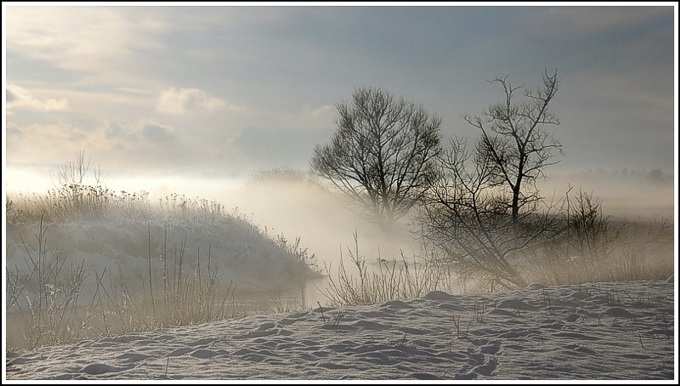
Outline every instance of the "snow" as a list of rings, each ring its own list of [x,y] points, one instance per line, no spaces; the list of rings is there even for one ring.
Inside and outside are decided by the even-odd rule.
[[[45,225],[45,260],[58,256],[76,264],[83,262],[87,272],[101,274],[106,271],[115,279],[121,271],[131,285],[142,281],[141,276],[148,274],[149,254],[151,251],[153,275],[161,275],[161,256],[165,252],[168,263],[174,267],[183,247],[183,258],[186,269],[196,269],[202,264],[201,272],[205,273],[209,270],[218,271],[224,283],[233,282],[242,291],[263,291],[290,287],[301,276],[305,276],[307,270],[302,263],[286,253],[269,237],[245,220],[231,216],[223,216],[216,220],[202,219],[175,221],[154,219],[145,221],[138,219],[104,219],[58,222]],[[18,269],[20,275],[29,275],[31,270],[29,252],[36,260],[38,245],[36,236],[39,232],[39,224],[8,224],[6,231],[7,247],[7,268]],[[95,274],[90,274],[84,285],[80,300],[87,301],[96,288]],[[210,256],[210,267],[206,266]]]
[[[249,316],[206,323],[85,340],[58,346],[46,346],[4,354],[3,381],[18,383],[41,380],[144,381],[153,383],[238,380],[259,381],[363,381],[394,380],[461,381],[552,380],[564,382],[582,380],[646,380],[677,384],[677,324],[675,282],[671,281],[641,281],[546,287],[535,283],[521,290],[482,294],[432,291],[419,298],[394,300],[364,306],[319,308],[314,300],[296,311]],[[232,281],[243,290],[275,290],[292,283],[301,271],[300,262],[281,255],[274,243],[246,221],[239,218],[214,222],[167,218],[149,222],[134,217],[114,220],[79,221],[51,225],[47,232],[48,254],[55,250],[75,263],[84,261],[88,272],[148,277],[149,230],[155,283],[159,282],[161,262],[158,257],[164,250],[173,261],[177,247],[186,239],[186,263],[197,269],[200,248],[201,267],[206,271],[207,255],[211,250],[211,267],[218,269],[224,283]],[[397,257],[403,249],[409,257],[411,244],[407,238],[385,241],[358,224],[342,207],[328,204],[328,197],[311,194],[307,186],[284,189],[268,187],[248,192],[249,201],[234,195],[243,213],[258,213],[257,220],[271,229],[285,229],[289,239],[301,234],[303,244],[323,262],[337,265],[338,252],[352,245],[352,233],[358,228],[362,255],[387,258]],[[36,225],[6,224],[6,262],[8,269],[18,269],[23,276],[29,271],[21,237],[35,245]],[[80,297],[87,302],[94,287],[92,274]],[[274,190],[279,198],[270,198]]]
[[[435,290],[420,298],[349,307],[304,309],[294,312],[250,316],[182,327],[135,333],[9,354],[6,363],[6,379],[11,380],[129,380],[166,382],[170,380],[313,380],[650,380],[663,380],[677,385],[677,318],[675,305],[674,280],[603,283],[548,287],[535,284],[520,290],[497,293],[454,295]]]

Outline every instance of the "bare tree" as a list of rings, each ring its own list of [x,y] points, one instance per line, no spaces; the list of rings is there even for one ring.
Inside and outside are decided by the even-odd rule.
[[[516,257],[526,248],[559,232],[558,217],[552,214],[549,206],[540,207],[538,201],[525,205],[517,218],[513,218],[506,193],[495,185],[494,165],[480,140],[473,151],[467,150],[465,140],[453,139],[450,147],[440,159],[441,178],[434,183],[420,209],[423,236],[443,252],[443,258],[453,266],[460,275],[485,280],[490,287],[524,287],[526,283],[518,267]]]
[[[373,88],[361,88],[354,91],[351,104],[344,102],[337,104],[338,115],[337,129],[330,143],[315,148],[311,166],[314,173],[331,181],[334,186],[357,201],[381,227],[388,231],[421,199],[431,181],[436,178],[434,161],[442,152],[439,128],[442,120],[436,114],[431,115],[422,107],[402,98],[396,99],[385,90]]]
[[[525,100],[517,101],[518,91],[526,88],[513,86],[505,77],[493,79],[503,87],[505,100],[490,106],[480,117],[463,117],[467,122],[482,132],[472,151],[466,150],[466,143],[459,139],[452,140],[451,147],[440,160],[440,179],[434,182],[422,208],[423,220],[423,235],[443,251],[445,259],[453,264],[459,272],[465,275],[488,280],[492,286],[519,287],[527,285],[522,275],[519,257],[564,230],[560,215],[562,209],[544,200],[536,186],[536,179],[545,177],[544,168],[553,164],[553,150],[561,151],[561,145],[546,129],[546,125],[558,125],[559,121],[549,109],[558,89],[557,71],[551,75],[545,70],[542,87],[524,92]]]
[[[512,194],[509,201],[514,223],[519,220],[520,211],[523,206],[540,200],[535,183],[539,177],[544,177],[544,168],[557,162],[552,160],[554,150],[561,152],[561,145],[546,129],[546,125],[559,125],[559,121],[549,108],[558,90],[557,70],[551,76],[546,70],[543,76],[543,86],[533,90],[527,90],[522,86],[514,86],[507,80],[507,76],[493,79],[503,87],[505,97],[503,101],[492,105],[479,117],[465,116],[465,120],[473,126],[481,130],[481,150],[489,154],[484,158],[494,166],[489,170],[495,184],[507,186]],[[524,90],[525,101],[516,102],[518,90]]]

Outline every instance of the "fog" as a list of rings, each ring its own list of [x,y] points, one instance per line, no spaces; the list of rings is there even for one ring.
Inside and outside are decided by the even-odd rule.
[[[573,188],[571,192],[572,196],[580,189],[585,193],[592,194],[601,204],[604,215],[622,219],[642,219],[646,220],[673,219],[675,212],[674,176],[657,169],[650,171],[641,171],[589,169],[573,172],[549,173],[549,177],[539,185],[543,196],[549,198],[553,196],[564,197],[570,186]]]
[[[350,209],[354,205],[341,195],[334,194],[309,182],[279,182],[265,183],[245,183],[239,187],[215,192],[216,199],[224,203],[227,208],[237,208],[238,212],[246,214],[257,225],[268,229],[271,234],[283,233],[289,239],[300,237],[300,244],[316,255],[320,266],[327,264],[332,268],[331,275],[336,275],[341,256],[349,272],[356,273],[349,261],[348,248],[354,251],[354,232],[357,233],[360,254],[370,266],[376,268],[377,258],[400,261],[402,254],[407,258],[422,256],[420,246],[414,235],[410,234],[407,226],[408,219],[402,222],[403,227],[398,235],[388,236],[380,229]],[[602,206],[603,214],[614,220],[630,220],[657,221],[674,219],[674,203],[673,176],[657,172],[610,172],[599,170],[588,170],[576,173],[555,174],[538,185],[544,198],[558,200],[563,199],[568,189],[572,186],[571,197],[575,197],[579,190],[592,195]],[[314,291],[306,293],[309,298],[314,299]]]
[[[355,252],[355,234],[361,256],[365,257],[369,263],[377,261],[378,257],[389,260],[394,259],[400,260],[402,251],[406,258],[418,253],[418,244],[405,228],[392,235],[387,235],[378,227],[360,215],[355,205],[340,194],[335,194],[309,181],[286,182],[285,181],[245,183],[242,187],[228,190],[216,200],[224,203],[227,208],[246,215],[252,223],[267,231],[271,235],[283,234],[289,239],[300,238],[300,245],[316,255],[322,269],[326,263],[337,267],[341,256],[348,260],[348,248]]]
[[[223,204],[226,213],[246,216],[249,221],[264,230],[272,237],[281,234],[290,240],[300,239],[300,246],[317,256],[320,267],[325,263],[338,264],[341,253],[347,257],[347,247],[355,248],[354,234],[357,234],[360,250],[370,262],[380,257],[385,259],[400,258],[401,252],[408,258],[419,252],[419,245],[404,227],[401,235],[388,237],[377,227],[358,214],[354,205],[341,195],[332,193],[307,179],[294,181],[253,181],[252,175],[235,178],[194,178],[187,176],[129,177],[122,175],[109,175],[103,183],[114,191],[149,192],[151,203],[172,193],[192,198],[213,200]],[[573,172],[548,173],[548,178],[538,183],[542,196],[549,200],[562,200],[571,185],[572,198],[579,190],[593,195],[601,204],[604,214],[613,218],[655,220],[674,219],[674,176],[658,170],[640,171],[587,169]],[[25,169],[7,168],[6,187],[10,194],[42,194],[54,186],[49,174]]]
[[[109,175],[104,182],[108,188],[117,191],[137,192],[146,191],[152,204],[171,194],[183,195],[190,199],[204,199],[221,203],[226,213],[242,216],[272,238],[281,235],[291,241],[299,240],[299,247],[307,250],[309,256],[315,255],[318,266],[325,273],[328,267],[333,275],[337,270],[341,257],[349,272],[356,273],[349,260],[349,250],[354,254],[356,233],[360,256],[371,266],[375,266],[379,258],[387,260],[415,257],[421,255],[420,244],[404,225],[399,234],[390,236],[358,214],[355,206],[344,196],[319,186],[319,180],[315,184],[307,177],[296,179],[275,178],[271,180],[254,179],[255,172],[248,176],[237,178],[193,178],[185,176],[161,177],[130,177]],[[571,197],[575,197],[580,189],[600,202],[605,215],[613,219],[630,219],[656,221],[674,219],[674,176],[659,171],[611,171],[590,169],[573,172],[560,172],[551,174],[539,184],[542,196],[549,200],[562,200],[571,185]],[[7,174],[8,192],[16,194],[44,193],[54,185],[49,175],[13,169]],[[300,176],[306,175],[302,170],[296,170]],[[313,298],[314,294],[308,291],[307,295]]]
[[[224,189],[219,189],[219,184],[201,186],[204,194],[224,204],[227,212],[233,211],[246,216],[249,220],[272,236],[282,234],[289,239],[300,238],[300,245],[316,256],[321,269],[327,265],[332,268],[331,274],[336,273],[341,256],[349,272],[354,272],[349,261],[348,247],[353,253],[355,246],[354,235],[356,231],[360,255],[365,258],[368,264],[377,263],[378,258],[389,260],[419,256],[421,250],[418,242],[405,225],[399,235],[388,236],[376,226],[358,214],[354,205],[340,194],[334,194],[308,181],[289,181],[251,182],[247,180]],[[590,194],[601,203],[604,215],[614,219],[629,219],[649,221],[673,220],[674,212],[673,176],[655,171],[650,172],[606,171],[594,169],[584,171],[551,175],[538,186],[546,199],[562,200],[568,189],[572,186],[571,197],[575,196],[579,189]],[[218,189],[209,191],[209,187]]]
[[[358,208],[345,196],[322,187],[323,181],[314,181],[300,171],[291,177],[265,173],[266,178],[254,178],[257,174],[241,179],[153,178],[113,176],[105,181],[106,187],[117,192],[148,192],[150,203],[155,204],[172,193],[191,200],[202,199],[221,203],[226,214],[244,218],[271,239],[281,236],[294,243],[299,237],[299,248],[306,249],[308,256],[314,255],[321,272],[336,277],[341,260],[352,280],[357,280],[357,271],[350,259],[358,244],[358,257],[365,260],[369,273],[381,267],[378,258],[389,261],[422,257],[422,249],[405,218],[400,229],[389,235],[357,212]],[[571,185],[573,197],[581,190],[590,194],[601,203],[605,215],[618,219],[674,220],[674,177],[657,171],[647,172],[610,172],[599,170],[589,170],[584,172],[556,174],[540,184],[542,195],[548,199],[562,200]],[[50,235],[50,239],[71,241],[78,240],[71,248],[62,245],[59,250],[72,258],[85,260],[100,272],[115,261],[129,261],[127,270],[132,273],[146,272],[146,260],[136,258],[146,255],[148,247],[144,221],[131,224],[82,224],[84,231],[71,224],[64,224],[64,232]],[[259,258],[270,253],[257,248],[242,263],[253,267],[225,266],[226,280],[236,279],[241,285],[261,282],[272,288],[278,286],[278,296],[294,297],[293,302],[299,302],[300,288],[296,287],[287,293],[281,293],[281,289],[290,284],[282,268]],[[198,243],[188,245],[192,253],[199,243],[205,254],[205,243],[221,253],[232,255],[234,244],[255,246],[261,239],[250,237],[236,230],[220,230],[218,234],[207,227],[181,223],[174,237],[187,236]],[[652,242],[650,248],[630,249],[635,261],[644,256],[646,266],[656,264],[660,255],[663,261],[672,259],[672,246],[665,241],[646,238],[640,242]],[[329,303],[323,291],[330,287],[327,278],[306,282],[301,302],[305,307]],[[50,181],[40,189],[28,190],[30,178],[21,180],[21,174],[14,173],[10,179],[14,184],[25,182],[8,190],[10,194],[43,195],[53,186],[49,177],[35,178],[40,182]],[[466,292],[466,282],[459,282],[452,272],[446,289],[449,293]],[[16,231],[11,239],[16,250],[4,250],[20,261],[22,254],[15,251],[22,245]],[[154,230],[154,241],[160,242],[162,228]],[[102,239],[103,232],[110,231],[108,246]],[[177,245],[180,239],[172,239],[168,245]],[[52,231],[60,232],[58,224]],[[254,284],[251,288],[265,288]],[[655,255],[646,256],[651,250]]]
[[[387,236],[382,230],[359,215],[352,204],[342,195],[332,193],[307,179],[295,181],[253,181],[252,177],[237,179],[207,179],[179,177],[125,177],[109,175],[103,182],[106,187],[116,192],[148,192],[150,204],[157,204],[159,200],[173,194],[191,199],[204,199],[221,203],[226,214],[243,217],[271,239],[281,236],[294,243],[299,237],[299,247],[307,250],[309,256],[314,255],[319,269],[324,273],[336,274],[341,258],[349,274],[355,274],[356,270],[349,260],[349,252],[354,253],[358,242],[359,256],[365,259],[370,268],[377,265],[378,258],[401,261],[402,255],[410,259],[419,253],[418,242],[404,229],[398,234]],[[7,179],[14,184],[8,188],[9,194],[42,195],[55,187],[51,178],[36,172],[12,171]],[[318,301],[325,303],[325,299],[319,291],[328,283],[317,281],[306,286],[305,295],[309,305]],[[85,184],[94,184],[89,177]]]

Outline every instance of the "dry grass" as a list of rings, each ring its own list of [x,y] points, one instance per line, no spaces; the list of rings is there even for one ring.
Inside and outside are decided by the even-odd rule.
[[[148,230],[147,270],[135,273],[119,271],[117,275],[109,270],[88,272],[83,261],[77,262],[51,248],[49,225],[94,220],[128,221],[165,224],[165,240],[167,240],[167,224],[179,224],[181,229],[203,229],[202,224],[229,224],[231,230],[235,226],[247,233],[259,234],[262,243],[273,243],[282,256],[291,257],[295,264],[288,273],[311,278],[320,274],[314,256],[301,246],[299,237],[292,242],[282,234],[272,237],[238,213],[226,214],[222,205],[213,201],[192,199],[174,194],[160,199],[157,204],[151,204],[147,193],[114,192],[101,186],[70,184],[43,194],[9,196],[7,202],[7,225],[37,226],[35,240],[21,238],[26,255],[25,268],[7,266],[7,279],[8,349],[15,350],[75,342],[83,339],[109,336],[166,327],[192,324],[240,316],[246,313],[242,304],[236,301],[237,289],[233,282],[223,282],[209,242],[190,252],[186,250],[184,242],[171,248],[161,239],[162,251],[159,257],[152,249],[152,234]],[[94,292],[83,297],[83,284],[86,280],[95,281]],[[275,308],[283,307],[272,299]]]
[[[624,220],[614,223],[617,233],[616,239],[607,239],[607,245],[599,249],[607,253],[595,253],[573,254],[572,243],[560,242],[530,255],[524,265],[526,273],[531,282],[547,285],[568,285],[595,282],[653,280],[665,280],[674,273],[675,256],[674,251],[674,232],[672,224],[666,220],[651,221],[631,220]]]
[[[41,219],[35,242],[24,241],[24,247],[27,253],[28,274],[22,275],[17,267],[7,269],[7,310],[16,308],[23,325],[22,329],[25,345],[30,348],[45,345],[61,344],[81,338],[82,326],[90,323],[87,317],[83,318],[78,312],[78,306],[82,285],[87,276],[83,263],[72,263],[67,266],[67,259],[61,256],[55,251],[49,251],[47,243],[47,227]],[[13,334],[8,334],[8,344],[12,343]]]
[[[556,285],[574,285],[586,283],[649,280],[665,280],[674,273],[674,228],[668,220],[650,221],[620,220],[600,229],[608,233],[591,237],[587,246],[577,249],[583,255],[574,255],[575,245],[584,246],[583,235],[557,239],[533,249],[525,251],[514,260],[519,270],[529,283],[539,283],[547,286]],[[355,245],[354,250],[347,248],[350,263],[349,268],[345,266],[342,254],[336,274],[329,266],[324,267],[329,279],[328,288],[321,291],[331,304],[337,306],[360,305],[387,301],[393,299],[404,299],[420,297],[433,290],[441,290],[453,293],[495,292],[499,290],[491,276],[465,275],[447,262],[443,254],[439,254],[434,250],[425,248],[421,258],[408,260],[402,255],[401,260],[385,260],[378,256],[378,265],[374,268],[367,264],[367,258],[361,255],[355,233]]]
[[[342,251],[337,273],[333,274],[332,267],[326,265],[325,270],[328,277],[328,288],[319,291],[335,306],[362,305],[388,301],[394,299],[404,299],[421,297],[433,290],[451,290],[453,272],[427,258],[427,250],[423,255],[423,259],[407,259],[402,253],[401,260],[387,260],[378,255],[376,268],[368,266],[366,258],[360,251],[356,232],[354,236],[355,243],[354,250],[347,248],[352,269],[356,270],[356,276],[349,272],[345,266]]]
[[[211,261],[210,246],[204,256],[198,251],[194,262],[187,261],[183,245],[175,254],[173,260],[163,258],[160,270],[149,263],[149,270],[143,275],[144,281],[141,291],[131,287],[122,270],[114,283],[112,272],[93,273],[96,285],[91,298],[80,301],[84,280],[89,276],[84,267],[84,261],[74,262],[49,248],[48,226],[41,220],[35,242],[24,241],[24,247],[28,254],[29,273],[23,273],[16,267],[8,271],[7,292],[9,297],[5,308],[11,317],[8,321],[8,346],[11,350],[32,349],[40,346],[70,343],[84,339],[118,335],[133,331],[142,331],[173,326],[187,325],[243,315],[235,301],[235,286],[231,283],[223,283],[219,271]],[[182,265],[189,267],[182,273]],[[151,245],[151,236],[149,231],[149,245]]]

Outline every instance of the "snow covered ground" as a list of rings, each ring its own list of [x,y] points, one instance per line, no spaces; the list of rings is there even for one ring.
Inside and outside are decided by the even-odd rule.
[[[573,286],[544,287],[533,285],[521,290],[500,293],[455,295],[434,291],[421,298],[355,307],[310,309],[289,313],[252,316],[197,325],[124,335],[9,354],[5,364],[7,380],[191,380],[562,380],[659,380],[677,384],[677,315],[673,280],[589,284]]]
[[[674,282],[644,281],[552,287],[531,286],[517,291],[488,294],[452,294],[433,292],[413,300],[393,300],[373,305],[319,309],[312,293],[305,293],[307,308],[291,312],[244,317],[147,332],[135,332],[58,346],[44,346],[28,351],[6,352],[2,381],[39,380],[150,380],[158,383],[231,380],[271,381],[412,380],[653,380],[677,384],[677,321]],[[337,266],[340,253],[353,245],[352,234],[358,230],[361,250],[371,262],[377,257],[390,259],[413,254],[413,241],[404,236],[396,240],[379,237],[340,205],[330,205],[328,196],[311,194],[307,185],[287,188],[266,186],[249,191],[246,197],[234,194],[227,208],[237,205],[244,218],[193,219],[157,218],[151,223],[132,217],[51,224],[46,234],[46,258],[49,262],[53,250],[74,263],[83,262],[90,275],[82,290],[81,301],[92,299],[94,273],[120,274],[141,292],[152,269],[154,283],[162,283],[164,262],[160,257],[166,254],[170,275],[174,278],[180,247],[186,246],[184,270],[217,270],[225,283],[232,282],[245,291],[275,291],[290,285],[304,270],[299,260],[281,254],[271,237],[284,230],[290,241],[302,235],[302,246],[318,257],[319,263]],[[30,275],[29,259],[23,240],[37,247],[36,224],[12,224],[6,228],[6,265],[19,275]]]
[[[210,270],[219,272],[223,282],[234,282],[240,290],[263,291],[289,286],[298,278],[308,273],[305,264],[285,252],[272,240],[246,221],[229,216],[223,216],[214,222],[205,220],[165,222],[158,220],[147,222],[138,219],[124,220],[98,219],[53,223],[46,226],[44,241],[45,261],[58,257],[66,259],[67,265],[83,263],[89,275],[83,286],[80,299],[87,302],[96,288],[95,273],[109,272],[115,282],[118,275],[126,277],[129,285],[141,286],[143,276],[148,275],[149,253],[155,280],[162,280],[162,257],[165,252],[168,268],[168,275],[172,275],[178,265],[179,255],[183,256],[184,271],[189,272],[200,267],[205,276]],[[9,224],[6,229],[7,247],[7,268],[18,269],[19,275],[29,275],[32,267],[31,259],[37,260],[39,228],[37,224]]]

